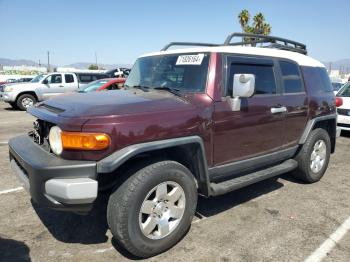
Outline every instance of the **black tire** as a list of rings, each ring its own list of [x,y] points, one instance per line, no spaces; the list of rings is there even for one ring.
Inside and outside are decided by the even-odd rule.
[[[195,212],[197,203],[197,190],[195,181],[191,172],[185,167],[178,162],[170,161],[162,161],[147,165],[141,165],[135,173],[130,177],[111,194],[108,204],[107,211],[107,221],[113,235],[118,242],[128,251],[135,256],[145,258],[158,254],[165,251],[175,245],[186,233],[189,228]],[[167,235],[160,239],[150,239],[142,232],[139,220],[141,207],[147,195],[156,187],[161,184],[170,181],[174,182],[181,186],[185,195],[184,201],[185,205],[184,211],[176,227]]]
[[[20,110],[25,111],[26,111],[27,108],[23,103],[24,100],[27,99],[31,100],[33,105],[36,104],[37,100],[33,95],[29,94],[25,94],[21,95],[17,98],[16,103],[17,106]]]
[[[305,143],[298,154],[295,159],[298,163],[298,168],[292,172],[295,178],[299,179],[307,183],[313,183],[319,181],[323,176],[328,166],[330,156],[331,146],[330,138],[326,130],[318,128],[311,132]],[[316,172],[311,169],[311,154],[313,153],[315,145],[318,141],[323,141],[325,145],[326,151],[325,155],[324,162],[321,169]]]
[[[16,102],[10,102],[9,105],[14,109],[18,109]]]

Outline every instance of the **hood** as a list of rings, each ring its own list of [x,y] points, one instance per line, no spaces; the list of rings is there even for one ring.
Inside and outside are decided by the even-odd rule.
[[[27,90],[33,90],[41,84],[39,83],[35,83],[25,82],[23,83],[14,83],[6,84],[6,86],[11,86],[12,88],[25,90],[29,89]]]
[[[59,96],[39,104],[38,107],[45,106],[57,111],[60,116],[65,117],[93,117],[119,115],[136,114],[151,112],[161,112],[179,110],[193,109],[194,107],[186,98],[178,97],[166,91],[155,91],[144,92],[140,90],[116,90],[114,91],[79,93]]]

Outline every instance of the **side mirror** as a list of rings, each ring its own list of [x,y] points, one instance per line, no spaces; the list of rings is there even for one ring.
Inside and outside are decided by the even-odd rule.
[[[44,79],[42,83],[44,84],[48,84],[48,80],[46,79]]]
[[[254,95],[255,89],[255,76],[252,74],[236,74],[234,75],[233,88],[233,97],[250,97]]]
[[[236,74],[234,75],[233,84],[233,90],[231,102],[231,107],[233,111],[240,111],[241,107],[241,97],[250,97],[254,95],[255,89],[255,76],[252,74]]]

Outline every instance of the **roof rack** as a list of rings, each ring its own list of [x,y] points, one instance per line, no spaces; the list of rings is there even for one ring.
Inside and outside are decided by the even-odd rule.
[[[165,51],[171,47],[172,46],[204,46],[208,47],[221,46],[218,44],[206,43],[190,42],[171,42],[162,48],[161,51]]]
[[[255,46],[260,43],[262,48],[271,48],[290,51],[297,52],[302,54],[307,55],[306,45],[298,42],[278,37],[266,35],[245,33],[232,33],[227,37],[223,45],[217,44],[208,43],[186,42],[171,42],[161,49],[161,51],[166,51],[172,46],[204,46],[208,47],[221,46]],[[231,42],[234,37],[239,37],[245,40],[238,42]]]
[[[272,48],[284,50],[292,51],[304,54],[305,55],[307,54],[306,45],[295,41],[278,37],[267,35],[256,34],[244,33],[231,33],[226,39],[224,43],[225,46],[231,45],[235,46],[240,45],[245,45],[256,46],[256,44],[271,44],[263,47],[268,48]],[[245,39],[245,41],[231,43],[231,40],[236,37],[240,37]]]

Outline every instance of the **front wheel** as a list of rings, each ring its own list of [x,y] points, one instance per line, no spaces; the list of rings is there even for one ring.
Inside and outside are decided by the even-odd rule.
[[[24,95],[20,95],[17,100],[16,103],[17,106],[20,110],[25,111],[30,107],[36,104],[37,100],[36,99],[33,95],[29,94],[22,94]]]
[[[119,243],[126,248],[129,252],[138,257],[149,257],[160,253],[168,249],[174,245],[182,238],[189,228],[196,209],[197,199],[197,191],[194,177],[188,169],[179,163],[172,161],[162,161],[141,168],[128,179],[121,186],[115,190],[110,197],[107,210],[107,220],[112,233]]]

